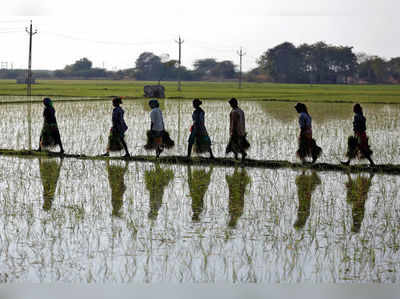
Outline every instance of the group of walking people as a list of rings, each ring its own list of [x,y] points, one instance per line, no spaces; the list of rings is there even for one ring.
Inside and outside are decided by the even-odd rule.
[[[233,153],[236,160],[240,154],[243,162],[245,160],[250,144],[247,139],[244,111],[240,109],[236,98],[232,98],[228,101],[232,109],[230,113],[230,137],[226,150],[226,154]],[[354,115],[353,126],[354,135],[348,138],[347,161],[342,161],[342,165],[349,165],[353,158],[366,158],[373,166],[372,152],[368,144],[368,138],[366,134],[366,122],[362,108],[359,104],[355,104],[353,108]],[[174,147],[174,142],[165,128],[162,112],[159,103],[155,98],[149,101],[150,110],[150,129],[147,133],[147,144],[143,147],[147,150],[155,150],[157,158],[166,149]],[[211,159],[214,159],[211,143],[205,124],[205,112],[201,107],[202,101],[198,99],[192,101],[194,110],[192,114],[193,123],[190,129],[190,135],[188,141],[187,158],[191,157],[192,149],[198,153],[209,153]],[[312,135],[312,119],[308,112],[306,105],[298,102],[294,107],[299,114],[299,124],[300,130],[299,141],[299,147],[296,154],[304,164],[308,156],[314,164],[323,151],[316,143]],[[109,133],[106,151],[102,156],[109,156],[111,151],[120,151],[124,149],[125,153],[124,157],[131,157],[124,137],[128,128],[124,119],[124,111],[120,106],[122,102],[122,97],[115,97],[111,100],[114,107],[112,114],[112,126]],[[55,111],[51,98],[44,98],[43,103],[45,107],[43,112],[44,122],[40,137],[39,152],[44,147],[60,146],[60,155],[64,153],[55,115]]]

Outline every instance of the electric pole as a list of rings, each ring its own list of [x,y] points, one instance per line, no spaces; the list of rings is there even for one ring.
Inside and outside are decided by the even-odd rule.
[[[33,32],[32,27],[32,22],[31,20],[29,31],[27,27],[26,30],[26,31],[29,35],[29,57],[28,64],[27,83],[27,96],[31,96],[31,86],[32,74],[31,70],[32,56],[32,36],[36,34],[37,32],[37,30],[34,31],[36,32]]]
[[[32,73],[31,69],[32,57],[32,36],[36,34],[37,30],[36,29],[33,33],[32,26],[32,20],[30,23],[29,31],[26,27],[26,31],[29,35],[29,58],[28,63],[27,82],[27,96],[29,97],[28,112],[28,117],[27,115],[28,121],[28,142],[29,150],[33,149],[32,148],[32,144],[31,125],[32,120],[31,117],[31,89]]]
[[[241,50],[236,53],[240,56],[240,63],[239,78],[239,89],[241,89],[242,85],[242,57],[247,54],[245,53],[243,53],[242,48],[239,49]]]
[[[182,40],[180,36],[179,37],[178,41],[174,41],[178,43],[179,47],[179,51],[178,68],[178,91],[181,91],[181,46],[184,42],[184,40]]]

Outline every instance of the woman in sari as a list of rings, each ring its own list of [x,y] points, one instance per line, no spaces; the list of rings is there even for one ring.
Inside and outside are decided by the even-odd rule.
[[[348,160],[344,162],[340,162],[344,165],[349,165],[351,160],[357,157],[360,159],[368,159],[368,160],[372,166],[375,165],[371,157],[372,153],[373,153],[369,146],[368,141],[368,137],[366,134],[366,120],[363,114],[362,108],[359,104],[355,104],[353,108],[353,112],[355,113],[353,121],[353,126],[354,136],[350,136],[348,139],[348,150],[346,154]]]
[[[40,136],[39,146],[38,151],[40,151],[44,148],[52,148],[59,144],[60,150],[60,154],[63,154],[64,152],[63,146],[61,140],[54,109],[52,101],[50,98],[44,98],[43,103],[45,107],[43,114],[44,121]]]
[[[304,164],[306,157],[312,157],[312,163],[314,163],[322,153],[322,149],[317,145],[315,141],[312,137],[312,119],[308,112],[305,104],[301,103],[297,103],[295,107],[296,111],[300,114],[299,117],[300,134],[299,139],[299,147],[297,153],[297,155]]]
[[[211,159],[215,159],[214,158],[211,147],[211,141],[205,126],[205,111],[199,106],[203,103],[197,98],[193,100],[194,113],[192,114],[193,124],[191,128],[191,133],[188,140],[188,150],[187,157],[190,158],[192,150],[193,145],[195,145],[195,152],[200,153],[209,152]]]

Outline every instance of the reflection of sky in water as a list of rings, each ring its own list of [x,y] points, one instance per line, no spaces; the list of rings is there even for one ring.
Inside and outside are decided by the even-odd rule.
[[[246,114],[248,136],[251,146],[249,153],[250,158],[270,160],[284,160],[295,161],[298,132],[297,114],[293,108],[294,103],[276,102],[259,102],[243,101],[239,104]],[[61,136],[67,152],[91,155],[103,153],[106,147],[108,133],[111,123],[112,103],[100,102],[55,103]],[[313,136],[324,151],[320,161],[336,163],[343,158],[347,148],[347,138],[352,132],[352,104],[308,104],[313,120]],[[370,138],[371,147],[374,152],[374,158],[377,163],[399,163],[400,134],[398,117],[400,105],[363,105],[367,119],[367,133]],[[192,101],[165,100],[161,105],[167,129],[176,143],[175,148],[162,154],[164,155],[185,155],[187,150],[187,141],[191,124]],[[28,147],[27,120],[26,122],[27,109],[26,105],[9,104],[0,106],[0,142],[3,148],[23,149]],[[126,137],[130,151],[135,155],[148,154],[143,148],[146,137],[145,133],[149,126],[149,111],[146,100],[127,100],[123,105],[126,121],[129,127]],[[224,156],[229,130],[229,116],[230,108],[228,103],[220,101],[205,101],[202,106],[206,113],[206,126],[212,140],[214,153],[218,156]],[[32,109],[32,134],[33,148],[36,148],[42,124],[42,104],[33,104]]]
[[[57,183],[46,178],[46,167],[54,162],[60,167],[59,158],[40,164],[39,159],[4,158],[0,159],[0,273],[7,274],[7,281],[119,282],[138,281],[213,282],[217,281],[270,282],[291,281],[337,282],[342,281],[399,282],[399,201],[398,186],[400,177],[375,175],[368,186],[368,174],[349,176],[343,173],[325,172],[314,173],[289,170],[247,169],[244,174],[241,169],[214,167],[208,180],[209,168],[168,165],[159,165],[159,171],[153,163],[129,163],[127,171],[123,161],[82,161],[64,158]],[[49,190],[55,189],[51,207],[44,209],[44,184],[50,184]],[[242,177],[245,187],[242,202],[240,189],[230,191],[228,181],[240,181]],[[160,187],[161,201],[152,201],[149,182]],[[204,193],[203,197],[192,201],[193,192]],[[193,180],[204,187],[194,189]],[[310,202],[299,205],[299,197]],[[232,199],[232,192],[238,192],[238,199]],[[151,211],[157,208],[157,217],[152,217]],[[198,219],[193,219],[193,212],[198,213]],[[305,196],[299,196],[300,190],[304,190]],[[301,225],[295,225],[301,215]],[[188,170],[192,173],[190,184]],[[356,213],[355,209],[365,209]]]

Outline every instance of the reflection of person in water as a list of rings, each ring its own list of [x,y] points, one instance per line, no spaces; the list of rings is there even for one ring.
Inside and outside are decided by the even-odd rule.
[[[347,202],[352,204],[352,215],[353,219],[352,232],[359,233],[360,229],[364,217],[365,207],[365,203],[368,197],[368,193],[371,186],[372,179],[374,175],[372,173],[369,177],[365,177],[358,175],[354,181],[348,173],[348,182],[346,183],[347,195]]]
[[[120,217],[120,210],[123,204],[123,196],[126,189],[126,186],[124,182],[124,176],[128,168],[128,164],[126,161],[124,167],[117,165],[110,165],[110,161],[108,159],[106,164],[107,168],[109,184],[111,189],[112,211],[112,215]]]
[[[145,180],[146,188],[148,189],[150,197],[150,210],[148,215],[151,220],[157,220],[158,212],[161,206],[165,187],[169,184],[169,182],[173,179],[174,175],[173,171],[170,169],[161,169],[160,164],[155,164],[155,169],[151,170],[152,171],[146,170],[145,173]]]
[[[190,195],[192,199],[192,209],[193,213],[192,217],[192,221],[198,222],[199,218],[204,206],[204,196],[207,190],[210,183],[211,176],[213,169],[211,167],[207,173],[204,169],[194,170],[192,171],[190,166],[188,166],[188,183],[190,191]]]
[[[240,173],[237,167],[232,176],[226,175],[226,180],[228,185],[229,191],[229,208],[230,220],[228,226],[232,228],[235,228],[238,220],[243,213],[244,205],[244,196],[247,186],[250,182],[250,178],[244,168],[241,168]]]
[[[55,193],[58,180],[63,159],[62,158],[60,163],[57,162],[57,159],[39,158],[39,163],[40,175],[43,187],[43,200],[44,198],[43,209],[49,211],[51,208]]]
[[[303,228],[310,214],[311,202],[312,193],[314,192],[317,185],[321,184],[321,180],[315,171],[308,175],[304,172],[296,177],[296,181],[295,182],[297,186],[297,190],[299,201],[299,205],[296,222],[294,223],[294,227],[297,229]]]

